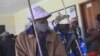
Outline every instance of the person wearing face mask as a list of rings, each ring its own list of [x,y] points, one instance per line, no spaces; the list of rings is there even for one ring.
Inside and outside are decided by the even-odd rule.
[[[48,29],[48,24],[47,20],[51,15],[45,11],[42,7],[38,6],[37,6],[33,8],[32,9],[32,10],[35,22],[35,26],[38,34],[39,42],[42,52],[43,56],[66,56],[66,52],[64,46],[58,38],[58,35],[54,32]],[[20,33],[16,39],[15,50],[16,48],[16,56],[40,56],[39,48],[37,44],[35,35],[33,25],[31,25],[31,26],[24,31],[25,32]],[[33,20],[30,14],[29,13],[28,18],[30,21],[31,23]]]

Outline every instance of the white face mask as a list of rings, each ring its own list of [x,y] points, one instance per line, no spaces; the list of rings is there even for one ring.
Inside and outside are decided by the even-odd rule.
[[[41,24],[37,23],[36,25],[35,23],[36,28],[42,32],[46,32],[48,29],[48,24],[47,23],[43,23]]]

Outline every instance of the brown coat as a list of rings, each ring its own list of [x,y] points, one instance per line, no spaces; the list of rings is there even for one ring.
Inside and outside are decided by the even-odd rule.
[[[32,35],[28,35],[24,32],[23,32],[17,37],[15,46],[16,52],[16,56],[36,56],[36,38]],[[52,32],[48,34],[46,38],[46,44],[48,51],[48,55],[51,56],[66,56],[66,52],[62,43],[61,44],[61,40],[60,42],[56,34]]]

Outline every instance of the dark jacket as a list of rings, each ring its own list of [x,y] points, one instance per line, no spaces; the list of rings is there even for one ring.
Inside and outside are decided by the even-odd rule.
[[[15,40],[11,38],[13,37],[10,35],[9,36],[5,36],[4,38],[3,36],[0,38],[1,42],[0,40],[1,44],[0,43],[1,47],[0,45],[1,49],[0,48],[2,55],[3,56],[15,56]]]

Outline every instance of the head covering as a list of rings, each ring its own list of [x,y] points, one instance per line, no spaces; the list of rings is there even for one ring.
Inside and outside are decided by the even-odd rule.
[[[69,22],[67,18],[65,18],[58,23],[60,24],[69,24]]]
[[[37,7],[32,8],[32,12],[34,17],[34,20],[41,19],[41,18],[49,16],[50,14],[43,9],[43,8],[39,6],[35,6]],[[32,21],[32,17],[30,12],[29,11],[28,18],[31,22]]]
[[[69,15],[58,15],[55,20],[55,23],[58,24],[69,24],[69,23],[68,19]]]

